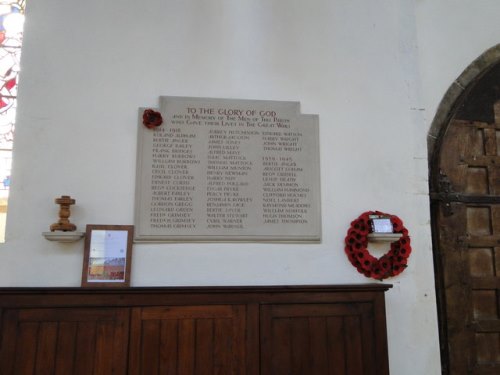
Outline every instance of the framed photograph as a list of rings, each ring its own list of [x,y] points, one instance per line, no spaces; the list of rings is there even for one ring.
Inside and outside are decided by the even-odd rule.
[[[132,253],[132,246],[134,226],[114,225],[92,225],[88,224],[86,230],[82,279],[82,287],[126,287],[130,285],[130,276]]]

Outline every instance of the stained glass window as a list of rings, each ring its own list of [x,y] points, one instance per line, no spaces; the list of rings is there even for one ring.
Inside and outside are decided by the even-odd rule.
[[[7,209],[7,201],[10,182],[10,175],[12,155],[12,148],[16,114],[18,74],[19,74],[23,26],[24,20],[25,0],[0,0],[0,241],[3,242],[4,235],[5,217]]]

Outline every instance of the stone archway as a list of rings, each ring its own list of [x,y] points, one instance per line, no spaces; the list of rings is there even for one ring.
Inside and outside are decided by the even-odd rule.
[[[428,138],[433,241],[436,287],[438,302],[442,361],[444,374],[487,374],[500,373],[500,115],[500,44],[486,52],[470,65],[452,85],[442,100],[430,130]]]
[[[445,94],[439,105],[429,131],[427,139],[429,158],[431,163],[439,148],[438,145],[441,134],[445,132],[451,118],[456,108],[460,105],[464,98],[463,97],[466,91],[486,72],[493,66],[500,62],[500,44],[489,49],[480,56],[467,67],[462,73],[452,84]]]

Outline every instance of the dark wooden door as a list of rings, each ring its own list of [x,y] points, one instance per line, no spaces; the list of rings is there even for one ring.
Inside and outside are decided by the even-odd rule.
[[[55,309],[15,309],[3,311],[2,320],[2,334],[0,340],[0,374],[5,375],[79,375],[98,374],[102,375],[117,374],[126,374],[128,339],[129,309],[107,309],[57,308]]]
[[[188,375],[192,374],[201,375],[205,374],[216,375],[245,375],[245,336],[246,326],[244,305],[209,305],[207,306],[181,306],[137,308],[133,310],[132,317],[130,363],[129,373],[133,375],[153,375],[157,374],[168,375]]]
[[[500,374],[500,301],[499,297],[500,273],[500,103],[496,103],[494,112],[490,106],[491,113],[496,113],[496,117],[489,121],[483,118],[471,119],[471,113],[462,112],[467,119],[460,118],[460,112],[452,119],[443,138],[432,192],[435,236],[435,246],[440,312],[441,334],[444,372],[455,375],[466,374]]]

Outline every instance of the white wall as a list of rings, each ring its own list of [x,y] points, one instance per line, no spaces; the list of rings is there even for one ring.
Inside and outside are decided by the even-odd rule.
[[[426,136],[430,119],[425,123],[422,109],[432,112],[454,77],[492,42],[485,36],[488,28],[498,30],[498,22],[467,29],[482,46],[453,43],[467,51],[457,54],[439,48],[455,38],[454,31],[463,32],[459,21],[429,13],[434,10],[444,16],[448,8],[417,0],[418,22],[426,31],[418,34],[425,102],[421,102],[414,0],[209,0],[85,0],[30,0],[25,31],[11,195],[7,227],[7,241],[0,249],[0,286],[79,286],[82,265],[83,241],[71,245],[48,242],[40,234],[56,221],[58,209],[52,199],[66,193],[77,199],[71,219],[83,231],[86,224],[133,224],[137,115],[138,107],[156,106],[160,95],[196,96],[301,101],[302,112],[320,115],[323,242],[311,245],[269,244],[143,244],[134,246],[132,286],[358,283],[375,282],[362,276],[349,264],[343,250],[343,239],[351,221],[365,210],[377,209],[401,216],[410,232],[414,249],[408,269],[400,276],[386,281],[395,285],[387,294],[390,365],[392,374],[440,374],[428,201]],[[463,19],[473,1],[452,1],[465,4],[458,12]],[[485,8],[485,15],[495,13]]]
[[[436,113],[437,108],[446,91],[452,84],[470,64],[487,50],[500,43],[500,26],[498,22],[498,16],[500,12],[500,2],[496,0],[417,0],[416,12],[418,27],[418,44],[421,74],[421,82],[423,102],[426,123],[430,125]]]

